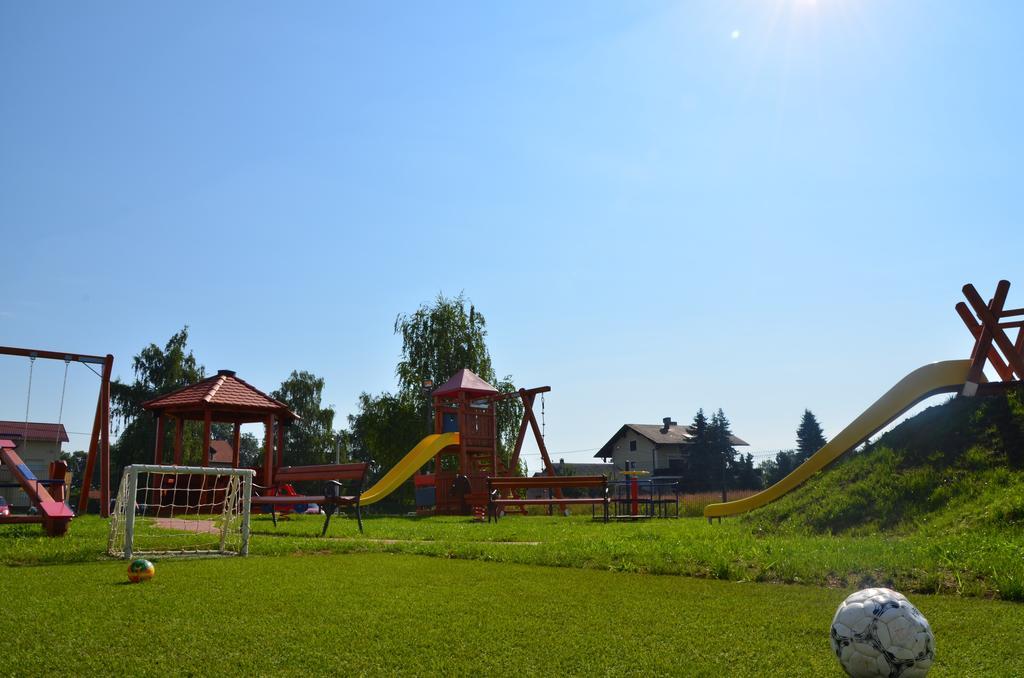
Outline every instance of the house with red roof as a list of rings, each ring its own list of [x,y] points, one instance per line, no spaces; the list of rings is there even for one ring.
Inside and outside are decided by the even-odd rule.
[[[60,459],[63,443],[70,442],[63,424],[17,421],[0,421],[0,438],[12,440],[16,445],[16,452],[37,478],[48,478],[50,462]],[[19,487],[2,487],[2,485],[15,484],[14,478],[4,466],[0,465],[0,493],[14,509],[27,509],[30,504],[28,498]]]

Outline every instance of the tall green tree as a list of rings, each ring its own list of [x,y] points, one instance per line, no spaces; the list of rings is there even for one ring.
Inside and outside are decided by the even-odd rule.
[[[120,430],[117,440],[111,447],[112,474],[118,478],[124,466],[133,463],[151,463],[155,440],[156,427],[154,418],[142,409],[142,403],[200,380],[204,378],[204,370],[188,347],[188,326],[170,337],[163,349],[154,343],[146,347],[131,361],[135,380],[129,384],[116,380],[111,382],[111,411],[115,424]],[[185,427],[183,448],[185,463],[197,463],[200,458],[201,438],[201,423],[189,422]],[[171,432],[167,431],[163,449],[169,449]]]
[[[401,358],[396,367],[398,393],[360,394],[358,413],[348,416],[349,429],[345,442],[350,458],[370,462],[371,480],[387,471],[427,434],[434,431],[430,416],[431,392],[461,369],[468,368],[502,392],[514,390],[511,377],[497,378],[486,343],[486,319],[463,294],[450,298],[440,294],[431,303],[422,305],[412,313],[397,315],[393,331],[402,338]],[[508,398],[497,404],[497,434],[499,453],[507,462],[514,445],[523,406],[518,398]],[[393,496],[396,502],[411,501],[412,487],[403,487]]]
[[[414,313],[397,315],[393,331],[402,337],[402,357],[396,368],[400,392],[406,396],[419,397],[424,379],[430,379],[438,386],[460,369],[468,368],[487,381],[493,383],[495,375],[486,342],[486,320],[461,293],[458,297],[448,298],[440,293],[431,305],[423,304]]]
[[[325,380],[307,371],[294,371],[271,396],[287,405],[301,419],[285,427],[285,442],[284,457],[286,465],[301,465],[331,463],[334,457],[336,438],[333,429],[334,409],[322,406],[322,396]]]
[[[821,427],[815,416],[809,409],[805,409],[797,433],[796,465],[801,464],[827,443]]]
[[[449,298],[440,293],[431,304],[424,304],[411,314],[399,314],[394,325],[394,332],[402,337],[402,356],[396,368],[400,395],[416,405],[420,421],[426,422],[430,399],[429,391],[422,386],[427,379],[437,388],[460,369],[468,368],[500,391],[508,391],[514,388],[511,376],[497,378],[486,342],[486,319],[461,292],[457,297]],[[499,451],[506,460],[514,444],[523,407],[519,399],[509,398],[497,403],[497,419]]]
[[[762,484],[763,487],[769,487],[788,475],[797,465],[795,462],[796,454],[795,450],[782,450],[777,452],[775,458],[764,461],[758,467],[760,471]]]
[[[369,476],[372,483],[398,462],[424,436],[424,422],[420,419],[417,404],[414,400],[399,394],[384,393],[374,396],[363,392],[359,398],[359,412],[355,415],[349,415],[348,454],[353,461],[364,461],[370,464]],[[404,484],[396,493],[394,499],[399,503],[410,501],[413,495],[411,486]]]
[[[761,474],[755,467],[753,455],[750,452],[745,455],[739,454],[736,459],[732,471],[731,485],[737,489],[758,489],[762,487]]]
[[[708,426],[708,443],[717,466],[718,484],[721,488],[724,502],[726,498],[726,492],[731,483],[731,478],[735,475],[736,453],[731,441],[732,435],[731,424],[720,407],[713,415]]]
[[[708,489],[713,481],[717,465],[708,435],[709,422],[701,407],[695,415],[689,429],[692,438],[690,443],[686,446],[686,459],[684,485],[689,491],[702,491]]]

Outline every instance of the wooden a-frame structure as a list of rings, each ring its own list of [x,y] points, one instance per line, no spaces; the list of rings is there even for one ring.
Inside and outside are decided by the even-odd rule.
[[[98,500],[101,517],[109,517],[110,507],[110,385],[114,355],[108,354],[104,356],[0,346],[0,355],[6,355],[26,357],[33,361],[37,359],[60,360],[68,364],[72,362],[102,366],[99,375],[101,381],[86,463],[81,484],[82,488],[78,506],[78,513],[83,514],[87,511],[89,499]],[[99,486],[96,490],[92,488],[93,477],[96,472],[97,461],[99,465]]]
[[[1011,283],[1006,280],[999,280],[993,297],[986,303],[972,284],[967,284],[962,288],[966,301],[956,304],[956,311],[976,340],[971,357],[972,362],[968,376],[961,394],[966,396],[981,395],[999,392],[1024,380],[1024,308],[1004,308]],[[1001,381],[987,383],[984,373],[986,363],[990,364]],[[1006,331],[1017,329],[1015,339],[1011,340]],[[1021,318],[1016,321],[1009,318]]]

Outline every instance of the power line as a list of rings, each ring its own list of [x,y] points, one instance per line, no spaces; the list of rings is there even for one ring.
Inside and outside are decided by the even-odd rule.
[[[567,456],[575,454],[579,454],[593,452],[598,450],[602,448],[589,448],[585,449],[572,450],[563,452],[549,452],[550,456]],[[526,450],[524,450],[524,454],[527,454]],[[529,454],[539,454],[539,452],[534,453]]]

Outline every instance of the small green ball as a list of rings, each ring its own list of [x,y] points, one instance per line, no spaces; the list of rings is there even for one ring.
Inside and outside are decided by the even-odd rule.
[[[132,561],[128,568],[128,578],[130,582],[135,583],[151,579],[155,574],[155,566],[148,560],[139,558]]]

